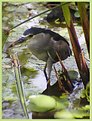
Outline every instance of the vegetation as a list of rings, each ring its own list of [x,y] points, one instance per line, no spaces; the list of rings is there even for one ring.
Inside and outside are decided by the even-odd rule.
[[[90,92],[89,69],[89,61],[88,61],[90,53],[90,43],[89,36],[90,34],[89,17],[87,13],[90,8],[89,3],[80,2],[74,3],[75,2],[67,3],[57,3],[60,5],[49,3],[17,3],[3,2],[2,9],[3,7],[3,16],[2,20],[3,20],[2,34],[3,52],[2,66],[3,72],[2,90],[3,96],[3,118],[29,118],[30,112],[32,112],[32,118],[54,118],[63,119],[67,118],[74,119],[90,119]],[[43,83],[46,83],[42,72],[44,63],[32,55],[27,48],[27,42],[23,44],[17,46],[7,51],[8,45],[18,39],[29,26],[35,26],[35,25],[43,27],[45,26],[54,30],[65,36],[70,40],[71,45],[74,56],[70,57],[66,64],[60,60],[60,68],[58,71],[58,65],[55,65],[53,70],[54,74],[54,78],[51,79],[58,82],[54,83],[47,91],[46,87],[43,87]],[[41,19],[45,17],[48,11],[50,11],[59,6],[62,10],[64,21],[59,21],[62,19],[58,18],[53,22],[55,25],[45,22],[41,23]],[[75,15],[78,13],[78,21],[74,20],[71,15],[70,7],[76,10]],[[85,41],[86,39],[86,43],[80,44],[79,39],[79,35],[81,32],[84,36]],[[37,12],[42,11],[38,14],[32,13],[32,9]],[[45,8],[49,4],[50,9]],[[76,66],[72,67],[74,61]],[[8,111],[12,111],[9,116]],[[46,9],[45,13],[42,9]],[[84,51],[82,48],[85,46]],[[84,56],[88,54],[88,57]],[[19,54],[14,54],[17,52]],[[61,68],[63,69],[61,72]],[[18,110],[19,108],[20,106],[20,110]],[[76,20],[76,15],[75,18]]]

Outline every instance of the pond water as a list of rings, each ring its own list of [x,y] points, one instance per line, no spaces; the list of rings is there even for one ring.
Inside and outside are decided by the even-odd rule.
[[[27,72],[29,69],[29,74],[26,75],[26,72],[23,71],[22,74],[22,78],[24,85],[24,91],[27,99],[29,97],[27,96],[34,94],[38,94],[42,92],[46,89],[47,85],[45,77],[43,71],[45,64],[46,63],[42,61],[35,57],[27,48],[27,46],[25,42],[24,44],[18,45],[13,48],[12,47],[11,53],[13,54],[17,52],[20,63],[22,69],[24,68]],[[14,69],[12,65],[12,61],[10,57],[4,52],[2,54],[3,57],[2,62],[2,66],[3,78],[2,83],[3,89],[2,87],[3,114],[3,118],[21,118],[19,119],[25,118],[23,111],[19,102],[19,100],[16,89],[16,84],[15,80]],[[16,25],[28,18],[31,17],[32,17],[48,9],[43,3],[39,3],[34,2],[30,3],[3,3],[3,29],[6,30],[6,29]],[[52,26],[48,23],[43,21],[43,18],[48,14],[46,13],[31,20],[12,30],[8,37],[6,42],[12,42],[16,40],[22,35],[25,30],[33,26],[38,27],[48,28],[58,33],[67,39],[70,44],[70,48],[71,46],[71,44],[69,38],[68,32],[66,28]],[[87,48],[86,47],[85,40],[81,26],[75,26],[76,31],[78,36],[79,42],[81,46],[86,59],[88,58]],[[73,55],[64,61],[63,62],[67,70],[74,70],[78,71],[74,57],[74,55]],[[56,78],[54,70],[52,70],[51,77],[51,85],[52,85],[56,82]],[[55,66],[57,69],[57,70],[61,69],[60,63],[59,62],[55,64]],[[88,66],[89,65],[89,61],[87,61]],[[29,113],[31,119],[31,113]],[[81,90],[83,87],[82,85]]]

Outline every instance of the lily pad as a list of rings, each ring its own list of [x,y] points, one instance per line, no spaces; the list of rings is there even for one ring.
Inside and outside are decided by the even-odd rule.
[[[46,112],[54,109],[56,105],[56,102],[54,98],[46,95],[31,95],[33,96],[29,96],[30,103],[29,103],[28,107],[29,111],[36,112]]]
[[[60,111],[55,113],[54,117],[60,119],[73,119],[73,116],[71,112],[70,114],[70,112],[66,110],[67,111]]]

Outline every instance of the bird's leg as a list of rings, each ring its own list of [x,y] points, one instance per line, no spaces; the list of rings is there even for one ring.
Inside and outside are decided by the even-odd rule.
[[[52,63],[53,65],[51,58],[48,58],[47,63],[47,67],[48,79],[48,85],[50,85],[50,78],[52,67]]]
[[[47,65],[47,61],[44,68],[44,74],[47,81],[48,83],[48,77],[46,71]]]
[[[47,75],[46,71],[47,65],[47,61],[44,68],[44,73],[47,83],[47,90],[49,88],[50,84],[50,80]]]
[[[44,71],[45,76],[47,81],[47,89],[49,85],[50,87],[50,76],[52,68],[52,61],[49,57],[48,59],[45,66]],[[47,67],[47,71],[46,73],[46,69]]]

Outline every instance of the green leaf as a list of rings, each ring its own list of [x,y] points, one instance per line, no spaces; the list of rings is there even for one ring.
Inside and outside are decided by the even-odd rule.
[[[63,14],[66,22],[68,26],[69,28],[70,26],[71,18],[70,11],[68,5],[69,4],[66,4],[62,6]]]
[[[73,117],[72,113],[66,110],[64,110],[62,111],[56,112],[54,115],[55,118],[62,119],[73,119]]]
[[[46,112],[54,109],[56,105],[56,102],[54,98],[46,95],[33,95],[29,96],[29,101],[30,101],[28,105],[28,107],[29,111],[38,112]]]

